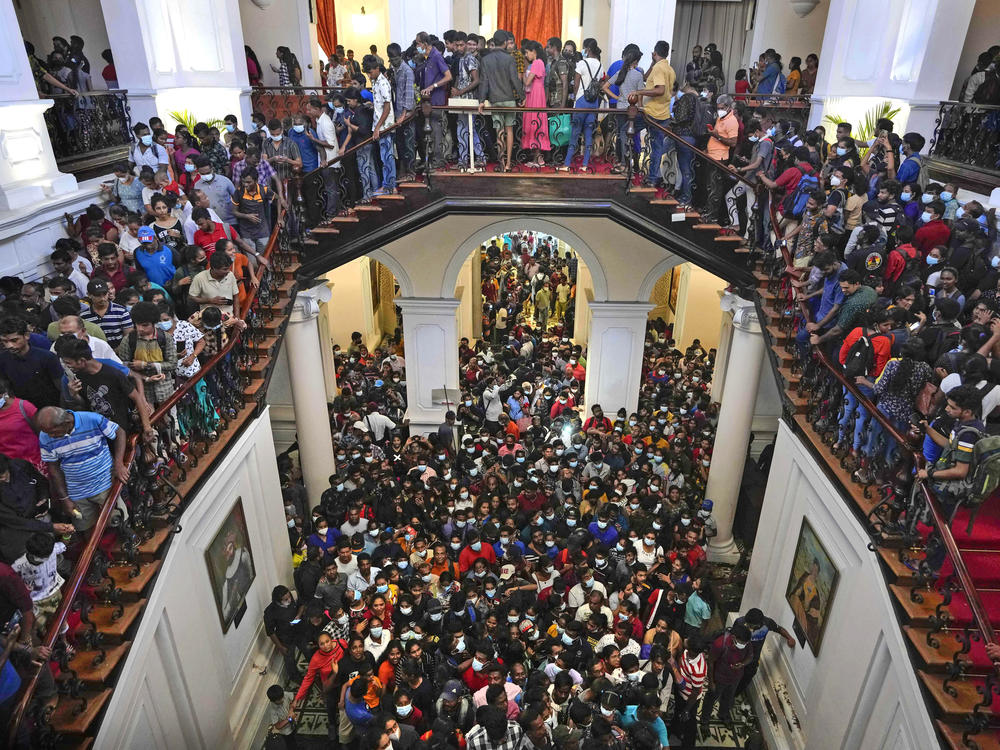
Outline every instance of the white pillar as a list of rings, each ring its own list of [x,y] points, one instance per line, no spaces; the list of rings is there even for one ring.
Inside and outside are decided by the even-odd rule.
[[[73,176],[58,171],[43,114],[54,102],[50,99],[39,99],[12,0],[0,0],[0,210],[12,210],[37,204],[49,196],[74,191],[78,183]]]
[[[388,12],[390,41],[397,43],[405,50],[415,38],[416,34],[422,30],[440,37],[444,31],[453,28],[452,24],[453,4],[451,0],[424,0],[418,3],[411,0],[388,0]],[[466,31],[473,31],[473,29],[462,29]]]
[[[619,60],[622,49],[630,42],[638,45],[644,56],[640,64],[647,71],[651,64],[651,55],[656,41],[665,40],[670,44],[670,61],[676,72],[677,65],[684,63],[688,50],[682,50],[675,53],[673,39],[676,8],[676,0],[611,0],[609,49],[604,52],[604,60]]]
[[[723,309],[733,314],[733,330],[728,359],[725,392],[721,405],[712,462],[706,488],[705,497],[714,501],[713,513],[718,527],[718,535],[710,541],[708,549],[709,560],[735,563],[739,556],[733,537],[733,525],[750,436],[765,350],[763,336],[753,303],[727,292],[722,301]]]
[[[896,119],[898,133],[919,131],[930,143],[940,100],[948,100],[975,5],[975,0],[904,0],[896,4],[899,12],[881,13],[877,24],[872,22],[872,4],[862,0],[831,0],[809,120],[809,128],[820,124],[825,114],[836,114],[857,125],[868,110],[886,99],[903,109]]]
[[[449,407],[435,401],[431,392],[446,389],[457,396],[458,384],[458,337],[456,316],[459,300],[452,298],[401,298],[396,300],[402,311],[408,411],[411,434],[423,434],[435,430],[444,420],[444,416]]]
[[[120,88],[128,89],[133,122],[147,121],[152,114],[160,116],[171,131],[174,124],[169,112],[186,110],[201,120],[221,118],[230,113],[237,114],[244,129],[250,117],[249,86],[246,66],[239,0],[204,0],[199,6],[198,22],[192,22],[190,3],[186,0],[164,0],[138,3],[133,0],[101,0],[111,47],[116,63]],[[303,66],[311,59],[311,55],[302,62]]]
[[[304,482],[312,508],[319,503],[322,492],[329,487],[328,478],[335,466],[332,436],[326,407],[327,399],[318,323],[319,299],[308,291],[296,296],[286,333],[286,343],[300,462]]]
[[[649,312],[654,306],[650,303],[628,302],[590,302],[590,331],[588,339],[584,418],[588,418],[592,404],[600,404],[606,414],[615,414],[623,405],[630,414],[637,409],[640,385],[646,324]]]

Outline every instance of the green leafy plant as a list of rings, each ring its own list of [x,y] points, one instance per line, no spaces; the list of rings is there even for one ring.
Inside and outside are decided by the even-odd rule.
[[[867,147],[861,144],[872,141],[876,134],[877,122],[881,119],[893,120],[895,116],[899,114],[900,108],[896,107],[889,101],[883,101],[867,111],[860,123],[852,123],[853,127],[851,135],[857,143],[859,151],[862,155],[867,151]],[[835,127],[846,120],[835,113],[824,116],[824,122]]]
[[[203,121],[208,127],[216,127],[221,129],[224,124],[222,118],[202,119],[198,118],[188,110],[168,112],[168,116],[178,123],[184,125],[192,133],[196,124]]]

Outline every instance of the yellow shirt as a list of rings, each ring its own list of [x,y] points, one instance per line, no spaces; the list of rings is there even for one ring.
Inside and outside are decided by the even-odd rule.
[[[673,95],[673,89],[676,78],[674,71],[666,59],[662,59],[655,63],[650,72],[646,82],[646,88],[651,89],[662,84],[664,90],[661,96],[646,98],[644,106],[647,114],[657,120],[664,120],[670,118],[670,102]]]

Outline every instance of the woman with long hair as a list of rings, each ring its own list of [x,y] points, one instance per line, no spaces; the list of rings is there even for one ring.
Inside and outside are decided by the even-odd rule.
[[[254,51],[249,45],[245,45],[245,57],[248,73],[249,84],[253,87],[258,87],[262,86],[262,70],[258,59]]]
[[[588,101],[586,93],[592,81],[600,81],[603,74],[603,67],[600,59],[601,51],[595,39],[588,38],[583,41],[583,57],[576,65],[574,89],[575,93],[575,108],[581,111],[573,114],[571,122],[571,135],[568,149],[563,166],[557,167],[557,171],[569,171],[578,146],[579,139],[582,133],[584,140],[584,154],[581,172],[590,172],[589,164],[593,142],[593,133],[596,122],[596,114],[587,111],[599,108],[601,100],[600,94],[594,101]]]
[[[608,98],[616,103],[616,108],[620,110],[627,110],[629,106],[628,95],[643,88],[644,79],[642,73],[638,69],[638,64],[642,56],[641,51],[637,48],[629,48],[623,55],[621,67],[614,79],[607,78],[603,86],[603,91]],[[611,171],[615,173],[622,173],[627,169],[626,161],[629,151],[626,147],[627,140],[629,136],[627,132],[629,119],[625,114],[617,115],[618,135],[617,151],[618,163]],[[635,129],[640,130],[642,119],[637,117],[635,121]]]
[[[541,44],[527,39],[523,44],[527,65],[524,75],[525,108],[545,109],[546,105],[544,52]],[[526,166],[543,167],[545,163],[541,152],[550,150],[548,118],[545,112],[525,112],[523,116],[522,129],[522,148],[533,150],[533,158]]]
[[[789,59],[789,72],[786,78],[786,88],[785,93],[789,95],[798,95],[801,82],[801,58],[796,56]]]

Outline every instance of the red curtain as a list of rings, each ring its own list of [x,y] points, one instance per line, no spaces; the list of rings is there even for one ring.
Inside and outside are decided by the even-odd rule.
[[[561,36],[562,18],[562,0],[498,0],[498,13],[497,28],[513,33],[518,46],[522,39],[530,39],[538,42],[544,47],[549,37]]]
[[[318,42],[328,58],[334,54],[337,42],[337,30],[334,0],[316,0],[317,28]]]

